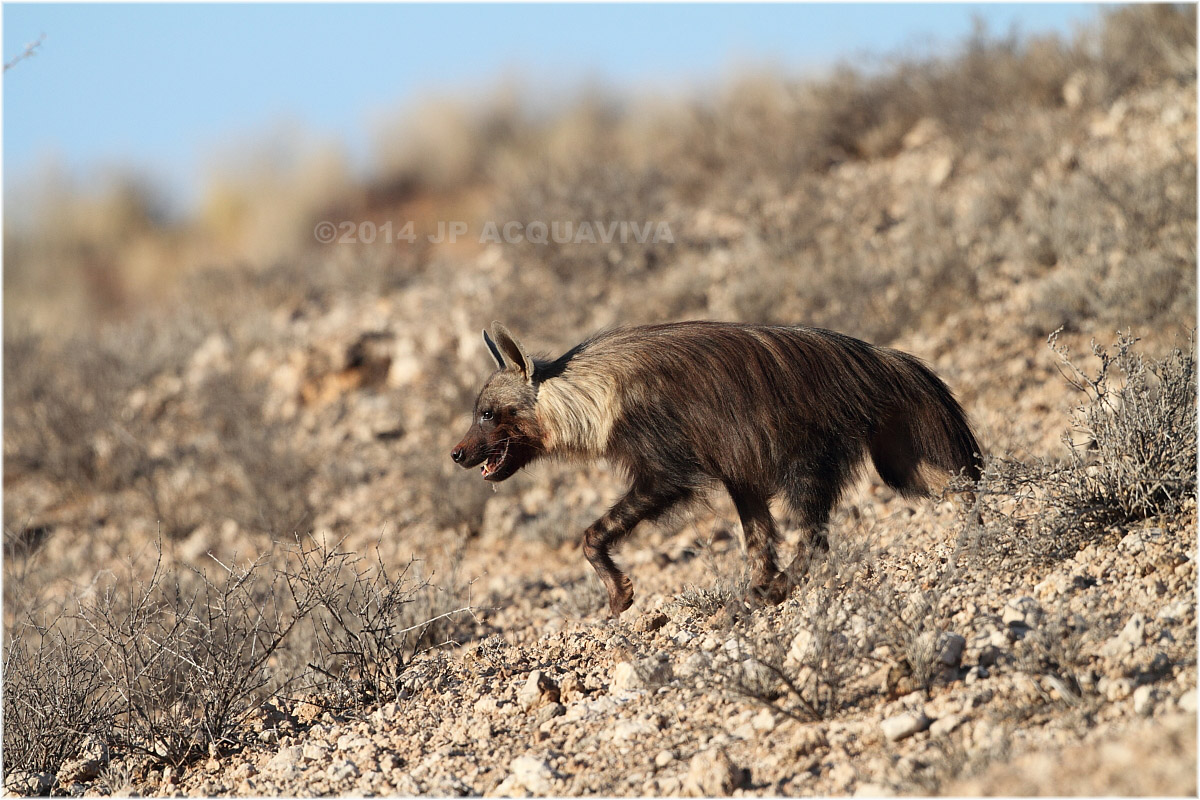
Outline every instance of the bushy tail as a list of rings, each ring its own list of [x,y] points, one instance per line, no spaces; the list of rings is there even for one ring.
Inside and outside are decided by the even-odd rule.
[[[896,350],[887,353],[895,372],[893,385],[886,388],[892,401],[872,436],[869,445],[872,460],[880,476],[887,485],[907,496],[928,494],[929,486],[921,468],[926,464],[951,474],[962,473],[972,480],[979,480],[981,464],[981,451],[964,412],[946,385],[919,359]]]

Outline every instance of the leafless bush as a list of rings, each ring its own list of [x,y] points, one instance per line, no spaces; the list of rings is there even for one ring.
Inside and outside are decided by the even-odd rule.
[[[43,624],[27,618],[8,628],[4,656],[4,756],[6,769],[51,774],[94,738],[123,756],[179,766],[206,754],[245,743],[249,719],[296,689],[316,686],[331,705],[357,708],[399,698],[402,691],[430,685],[446,668],[444,660],[415,657],[456,636],[456,619],[471,612],[470,602],[454,609],[429,581],[418,578],[411,562],[395,575],[380,559],[369,566],[361,556],[337,548],[307,544],[285,552],[286,563],[272,565],[265,557],[246,564],[215,564],[208,574],[193,568],[168,568],[160,550],[148,571],[133,563],[125,575],[101,573],[87,591],[71,601],[76,611]]]
[[[416,655],[446,642],[454,635],[456,619],[473,611],[469,599],[461,606],[452,606],[433,584],[417,575],[417,562],[411,560],[397,573],[393,573],[377,553],[374,562],[326,542],[298,539],[286,580],[297,605],[313,609],[308,623],[314,650],[307,666],[325,679],[318,682],[331,703],[353,708],[396,700],[413,677],[409,670]]]
[[[262,383],[229,373],[211,376],[202,386],[199,399],[201,417],[218,436],[221,448],[213,454],[207,473],[219,475],[228,459],[234,471],[224,489],[230,494],[226,502],[219,502],[218,497],[201,498],[207,506],[224,509],[244,527],[283,536],[291,535],[311,521],[313,513],[307,491],[316,471],[309,455],[294,447],[294,432],[285,424],[264,415],[265,389]]]
[[[712,586],[688,586],[680,594],[676,601],[676,605],[691,612],[700,617],[710,617],[714,614],[735,606],[740,600],[739,589],[722,582]]]
[[[803,722],[829,718],[854,704],[864,689],[863,678],[884,663],[878,650],[884,643],[880,623],[892,621],[879,616],[878,585],[870,569],[871,552],[861,541],[836,540],[827,559],[813,561],[795,594],[803,599],[801,608],[784,610],[778,620],[754,619],[730,609],[725,650],[714,659],[714,679],[725,691],[761,702],[777,711]]]
[[[1182,4],[1148,4],[1119,7],[1107,12],[1094,42],[1084,43],[1096,50],[1095,54],[1106,80],[1106,99],[1111,99],[1137,85],[1166,78],[1181,81],[1194,80],[1196,73],[1196,17],[1194,10]]]
[[[940,557],[917,553],[907,554],[903,579],[886,563],[898,557],[896,553],[886,554],[865,530],[845,519],[837,527],[851,529],[832,539],[829,555],[812,559],[792,596],[801,602],[750,616],[730,605],[727,625],[720,630],[727,635],[724,654],[714,659],[713,679],[725,691],[755,700],[802,722],[832,718],[881,693],[900,696],[957,677],[957,661],[948,655],[947,634],[956,603],[951,588],[958,584],[970,555],[966,539]]]
[[[160,361],[151,358],[152,352],[138,348],[142,335],[114,336],[54,343],[44,337],[18,332],[4,337],[5,466],[17,472],[40,472],[53,480],[78,488],[110,489],[129,484],[140,469],[141,455],[122,437],[121,425],[130,419],[126,402],[130,392],[169,357],[179,365],[188,351],[182,349]]]
[[[1069,468],[1074,479],[1064,487],[1067,504],[1099,519],[1126,522],[1179,511],[1187,500],[1195,498],[1197,458],[1195,353],[1192,341],[1185,349],[1175,348],[1165,359],[1148,362],[1133,349],[1137,339],[1127,333],[1120,336],[1110,351],[1093,344],[1093,355],[1101,362],[1098,371],[1091,375],[1070,361],[1067,349],[1055,347],[1062,358],[1068,381],[1085,395],[1085,404],[1075,411],[1074,422],[1085,441],[1069,437],[1064,439],[1070,450]]]
[[[1057,463],[996,458],[989,463],[977,488],[983,506],[986,531],[978,534],[981,547],[1001,552],[1007,557],[1034,561],[1067,557],[1114,525],[1121,525],[1154,516],[1176,514],[1196,497],[1196,387],[1195,356],[1190,342],[1186,349],[1175,348],[1164,359],[1148,361],[1133,348],[1137,340],[1124,333],[1110,349],[1093,344],[1092,352],[1100,367],[1092,374],[1071,360],[1070,354],[1051,336],[1051,345],[1062,360],[1063,375],[1085,398],[1072,415],[1072,430],[1063,436],[1068,457]]]
[[[510,249],[520,266],[496,300],[514,316],[571,329],[591,327],[598,303],[623,323],[684,315],[728,317],[756,322],[813,323],[883,342],[945,316],[975,296],[983,264],[1016,263],[1038,288],[1027,324],[1049,331],[1061,324],[1169,319],[1194,305],[1194,161],[1185,150],[1165,165],[1140,170],[1118,162],[1096,174],[1096,164],[1068,166],[1062,180],[1038,181],[1078,136],[1086,113],[1105,108],[1133,85],[1153,85],[1194,70],[1194,15],[1179,7],[1133,7],[1109,13],[1077,41],[992,35],[981,27],[958,51],[941,57],[896,57],[870,72],[847,66],[820,80],[797,81],[764,74],[748,75],[714,97],[654,110],[590,100],[561,114],[568,135],[553,139],[552,155],[532,168],[497,172],[501,219],[664,219],[676,238],[669,247],[522,244]],[[932,146],[985,187],[964,215],[961,193],[919,180],[899,188],[873,170],[853,171],[844,185],[831,167],[888,158]],[[1114,252],[1128,257],[1126,265],[1113,267]],[[1029,108],[1042,109],[1031,126]]]
[[[49,622],[40,623],[28,617],[6,631],[3,677],[3,760],[7,775],[19,771],[54,774],[63,763],[78,756],[91,737],[109,738],[120,702],[119,692],[109,679],[100,656],[100,643],[95,635],[72,624],[70,620],[59,617]]]
[[[281,577],[256,561],[243,566],[221,566],[221,576],[215,581],[196,571],[175,572],[165,569],[160,552],[148,579],[107,583],[94,598],[80,603],[79,618],[97,643],[96,657],[103,666],[106,686],[120,697],[113,724],[116,743],[128,751],[144,753],[162,762],[180,766],[212,748],[223,748],[236,742],[242,721],[271,696],[299,676],[277,674],[273,668],[275,656],[294,626],[309,613],[309,606],[288,604]]]
[[[312,516],[307,490],[316,468],[294,445],[294,438],[282,422],[265,417],[265,384],[240,372],[218,370],[203,378],[193,393],[180,382],[205,333],[205,323],[184,317],[172,323],[150,321],[106,328],[100,336],[55,343],[44,337],[20,333],[5,337],[5,464],[15,474],[39,474],[68,493],[89,491],[112,493],[133,490],[141,494],[164,535],[174,538],[187,534],[217,511],[252,530],[291,534]]]

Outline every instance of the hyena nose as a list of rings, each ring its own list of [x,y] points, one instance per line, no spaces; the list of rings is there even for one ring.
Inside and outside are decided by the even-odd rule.
[[[452,451],[451,456],[455,463],[461,463],[464,456],[464,452],[462,447],[457,447]]]

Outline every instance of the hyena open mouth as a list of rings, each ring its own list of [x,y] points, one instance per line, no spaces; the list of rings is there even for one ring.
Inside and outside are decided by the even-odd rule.
[[[502,448],[497,452],[490,454],[485,462],[481,467],[481,474],[484,479],[488,479],[496,475],[504,465],[508,455],[511,439],[505,439]]]

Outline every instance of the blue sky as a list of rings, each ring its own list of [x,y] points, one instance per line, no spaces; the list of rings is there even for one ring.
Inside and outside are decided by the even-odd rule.
[[[853,62],[906,49],[926,52],[961,42],[979,15],[994,33],[1072,32],[1076,24],[1097,17],[1095,4],[558,5],[18,4],[3,6],[3,55],[6,62],[42,33],[47,36],[36,56],[4,74],[3,147],[5,184],[53,163],[75,175],[94,176],[115,168],[136,168],[181,196],[193,194],[209,160],[271,130],[300,129],[312,138],[340,142],[355,164],[368,164],[374,127],[424,97],[481,97],[508,77],[534,92],[567,96],[580,85],[597,84],[622,93],[697,91],[749,66],[774,65],[797,74],[842,60]]]

